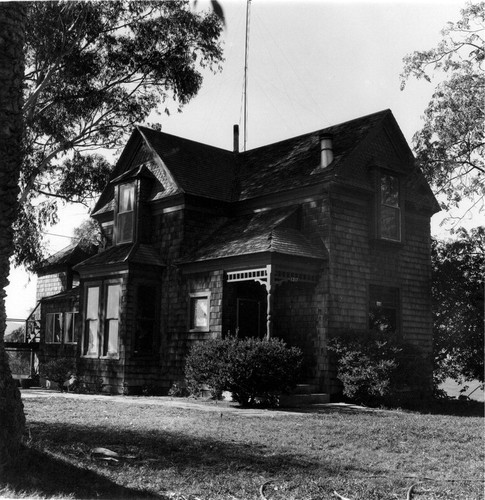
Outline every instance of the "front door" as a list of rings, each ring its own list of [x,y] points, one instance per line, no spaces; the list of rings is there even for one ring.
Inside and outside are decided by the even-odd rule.
[[[261,301],[247,298],[237,298],[237,317],[238,337],[240,338],[255,337],[261,337]]]

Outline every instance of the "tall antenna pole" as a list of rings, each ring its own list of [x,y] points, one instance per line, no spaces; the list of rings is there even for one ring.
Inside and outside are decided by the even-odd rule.
[[[250,7],[251,0],[247,0],[246,19],[246,29],[245,52],[244,80],[244,109],[243,116],[244,120],[243,133],[243,143],[244,145],[243,150],[246,151],[247,135],[247,123],[248,119],[247,100],[248,69],[248,57],[249,35]]]

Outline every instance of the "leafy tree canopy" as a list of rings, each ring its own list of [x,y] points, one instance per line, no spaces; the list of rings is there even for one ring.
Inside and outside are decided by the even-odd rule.
[[[468,232],[463,229],[457,231],[458,239],[451,241],[433,241],[432,250],[432,286],[434,333],[434,354],[436,375],[439,381],[449,377],[459,380],[484,380],[484,267],[485,245],[485,227],[481,226]]]
[[[481,204],[485,193],[485,110],[483,104],[485,85],[484,63],[485,55],[485,2],[479,2],[474,4],[468,3],[461,13],[461,19],[454,23],[450,22],[442,31],[442,39],[438,46],[429,50],[415,52],[405,57],[401,88],[403,88],[410,77],[431,81],[433,76],[439,73],[444,79],[435,89],[430,102],[424,113],[424,124],[422,129],[414,135],[413,144],[419,165],[428,179],[445,197],[444,208],[455,206],[465,197]]]
[[[88,249],[94,246],[98,246],[102,243],[102,239],[101,230],[98,222],[94,219],[90,218],[81,223],[78,227],[74,228],[72,242],[75,243],[79,243],[82,248]]]
[[[135,123],[146,122],[153,110],[164,109],[168,114],[171,101],[178,111],[199,91],[202,81],[201,69],[219,70],[222,59],[222,51],[219,41],[223,21],[216,10],[206,13],[197,13],[191,10],[187,0],[172,0],[168,2],[154,1],[61,1],[28,3],[24,111],[26,131],[24,140],[25,160],[22,166],[20,188],[21,211],[16,227],[16,264],[24,263],[29,267],[41,258],[41,231],[47,225],[57,222],[58,203],[64,201],[87,203],[104,185],[110,170],[108,162],[95,151],[101,148],[113,149],[123,144]]]

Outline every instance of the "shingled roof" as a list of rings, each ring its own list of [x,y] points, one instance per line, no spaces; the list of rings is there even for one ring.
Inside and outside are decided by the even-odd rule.
[[[67,266],[73,266],[83,261],[97,252],[97,247],[94,245],[86,245],[78,243],[73,243],[47,258],[37,266],[36,271],[39,274],[44,274],[50,272],[54,269]]]
[[[139,127],[140,131],[165,165],[182,191],[187,193],[221,200],[230,201],[234,200],[235,174],[235,157],[234,153],[218,148],[143,127]]]
[[[84,268],[102,266],[106,266],[129,263],[143,264],[153,266],[164,266],[155,248],[150,245],[144,244],[138,244],[126,243],[128,244],[116,245],[87,259],[74,268],[79,271]]]
[[[284,223],[296,210],[296,207],[287,207],[262,212],[249,216],[237,217],[230,220],[209,237],[198,248],[196,252],[183,258],[183,262],[190,263],[230,257],[269,252],[316,259],[324,259],[326,255],[324,248],[313,245],[298,229]]]
[[[244,152],[236,153],[140,126],[133,133],[112,175],[112,179],[119,181],[139,173],[142,164],[145,175],[152,175],[154,182],[149,201],[155,201],[182,193],[228,202],[244,200],[319,183],[326,179],[331,178],[362,188],[373,189],[368,174],[368,164],[374,160],[372,151],[369,138],[385,128],[391,129],[395,138],[392,142],[396,152],[396,161],[394,167],[408,169],[413,160],[412,154],[390,110],[385,110],[292,138]],[[323,134],[332,136],[334,159],[327,168],[320,168],[320,138]],[[114,185],[110,183],[102,194],[92,214],[97,215],[113,210]],[[422,191],[419,196],[433,198],[431,191]],[[437,207],[435,200],[429,199],[427,205]]]
[[[390,110],[386,110],[313,132],[248,151],[241,154],[241,170],[239,176],[240,190],[239,199],[246,199],[271,193],[291,189],[296,185],[301,186],[312,184],[319,182],[326,177],[333,176],[339,168],[369,133],[374,128],[390,114]],[[326,170],[319,169],[320,159],[320,138],[323,134],[332,136],[334,160]]]
[[[112,175],[112,179],[121,180],[130,175],[143,161],[157,181],[150,199],[153,201],[171,196],[177,193],[184,193],[228,202],[246,199],[319,182],[326,177],[334,175],[349,156],[375,127],[392,114],[388,109],[337,125],[241,153],[236,153],[141,126],[137,127]],[[320,158],[319,136],[326,133],[333,137],[334,160],[326,170],[318,169]],[[113,209],[113,188],[111,183],[99,199],[93,214],[100,214]],[[131,155],[126,150],[133,150]]]

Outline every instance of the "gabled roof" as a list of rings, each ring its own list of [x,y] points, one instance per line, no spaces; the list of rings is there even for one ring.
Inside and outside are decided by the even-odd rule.
[[[235,164],[235,157],[234,153],[218,148],[143,127],[139,127],[140,131],[169,171],[180,188],[184,192],[209,198],[230,201],[234,200]]]
[[[240,192],[239,199],[246,199],[292,188],[319,182],[324,178],[334,176],[354,150],[361,144],[368,134],[390,114],[390,110],[386,110],[313,132],[248,151],[241,154]],[[328,135],[332,136],[334,160],[326,169],[318,169],[320,161],[320,135]]]
[[[139,176],[141,164],[145,175],[151,174],[155,180],[149,200],[154,201],[169,197],[178,193],[183,193],[227,202],[245,200],[319,183],[326,179],[332,179],[362,188],[372,189],[368,168],[372,163],[379,160],[381,144],[387,140],[387,154],[394,154],[392,167],[399,171],[411,170],[414,158],[390,110],[384,110],[369,115],[245,152],[236,153],[140,126],[134,131],[113,172],[112,179],[118,181],[132,177],[136,172]],[[334,159],[327,168],[320,168],[320,135],[332,136]],[[109,183],[95,207],[94,215],[113,210],[113,185]],[[381,143],[372,142],[379,135]],[[423,191],[422,196],[433,196]]]
[[[56,268],[63,267],[72,267],[93,255],[97,252],[97,247],[94,245],[87,246],[79,243],[73,243],[47,258],[36,267],[36,272],[39,273],[45,274]]]
[[[290,207],[277,209],[261,212],[253,215],[238,217],[231,219],[206,239],[193,254],[182,258],[183,262],[190,263],[229,257],[248,255],[265,252],[269,252],[316,259],[326,259],[326,253],[323,247],[318,247],[314,245],[297,229],[286,223],[290,216],[294,214],[297,208]]]

